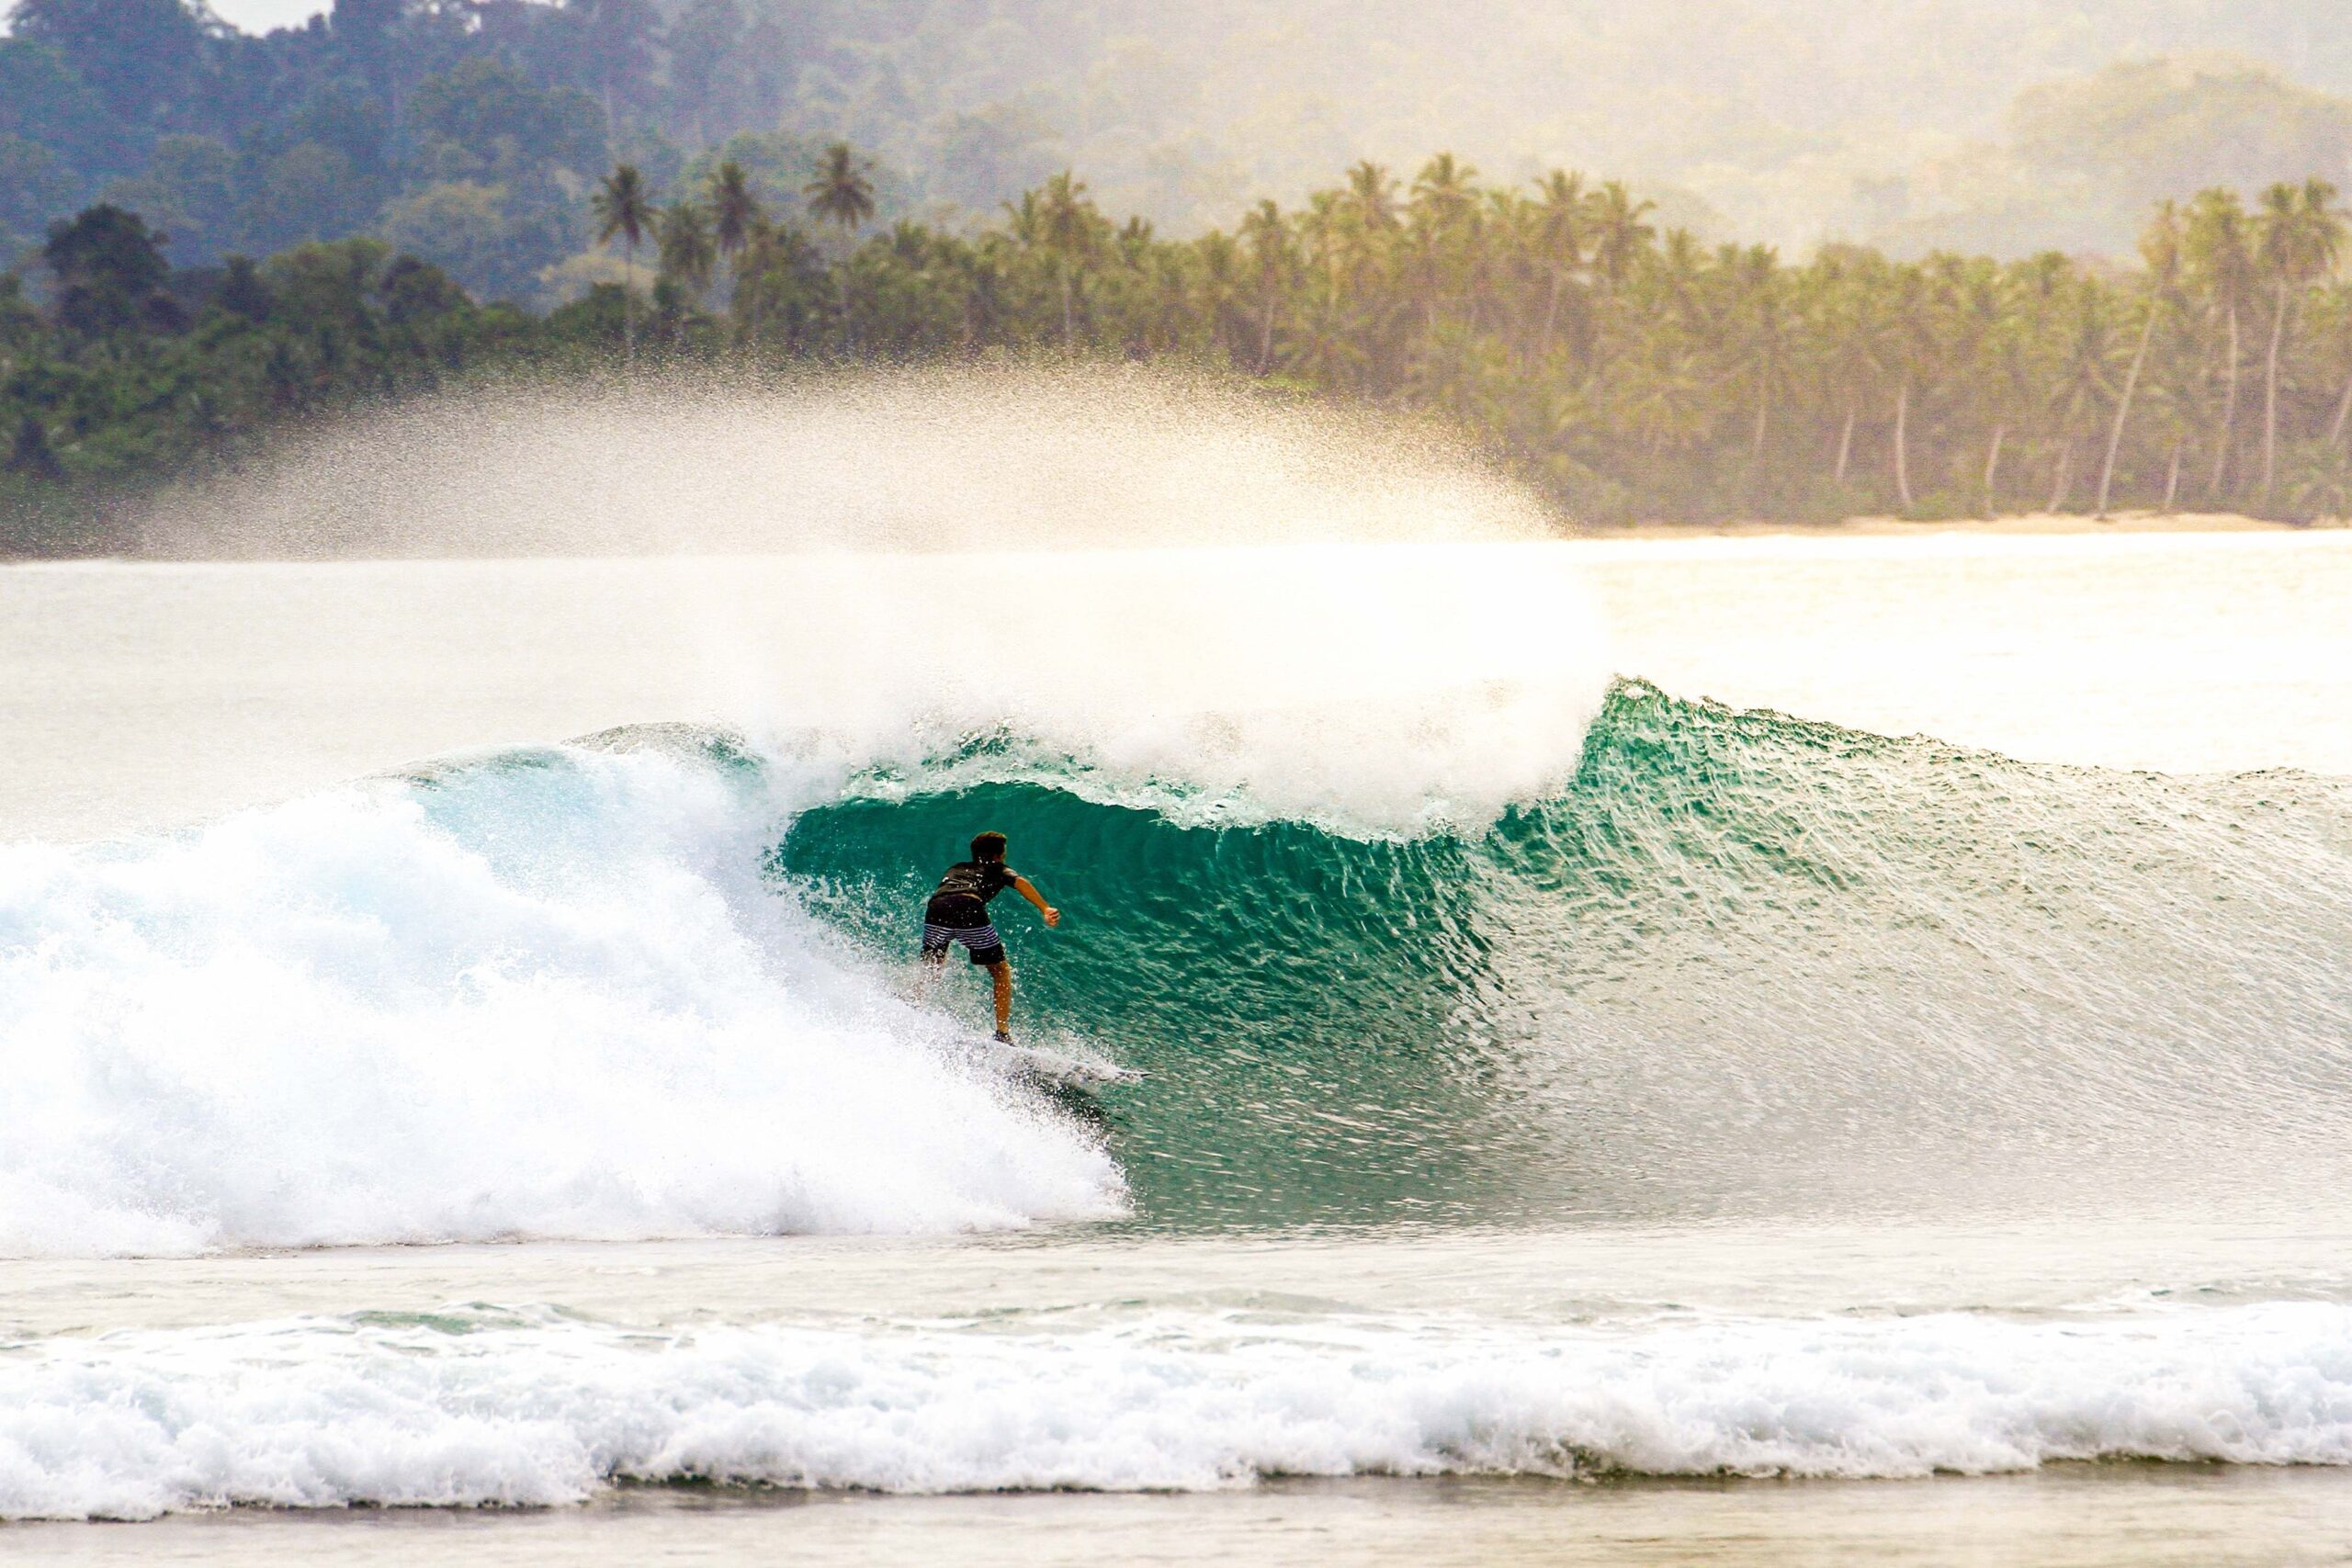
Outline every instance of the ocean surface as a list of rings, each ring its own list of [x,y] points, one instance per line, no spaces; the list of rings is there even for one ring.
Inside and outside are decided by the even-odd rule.
[[[0,581],[0,1554],[12,1562],[906,1561],[2345,1562],[2352,1545],[2352,534],[878,551],[652,558],[29,565]],[[1148,1080],[1073,1098],[1006,1077],[984,1055],[985,981],[958,966],[927,994],[910,966],[922,894],[984,827],[1068,916],[1057,932],[1005,906],[1024,1040],[1143,1069]]]

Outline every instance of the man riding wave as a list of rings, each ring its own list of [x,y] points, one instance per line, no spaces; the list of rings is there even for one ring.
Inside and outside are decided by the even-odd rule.
[[[1005,863],[1008,841],[1004,834],[991,831],[979,834],[970,842],[971,860],[950,866],[927,903],[923,919],[921,962],[935,974],[944,964],[951,944],[962,943],[972,964],[989,970],[994,982],[995,1041],[1011,1044],[1009,1031],[1012,977],[1008,955],[989,917],[987,904],[1008,886],[1035,907],[1048,928],[1059,925],[1059,911],[1046,901],[1033,885]]]

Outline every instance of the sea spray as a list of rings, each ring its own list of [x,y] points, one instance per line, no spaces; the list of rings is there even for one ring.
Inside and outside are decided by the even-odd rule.
[[[1556,537],[1562,519],[1531,489],[1444,423],[1276,394],[1249,378],[1172,367],[1055,362],[802,370],[787,376],[740,376],[715,370],[475,385],[347,417],[285,440],[243,471],[161,497],[141,525],[147,551],[212,558],[344,558],[1109,548],[1321,543],[1525,541]]]
[[[511,1237],[985,1228],[1120,1213],[1124,1186],[1094,1135],[976,1067],[946,1025],[837,962],[831,942],[762,883],[757,867],[775,819],[762,772],[721,754],[640,750],[537,751],[417,782],[379,781],[229,818],[175,839],[74,849],[0,848],[0,1029],[13,1065],[0,1089],[0,1251],[21,1256]]]

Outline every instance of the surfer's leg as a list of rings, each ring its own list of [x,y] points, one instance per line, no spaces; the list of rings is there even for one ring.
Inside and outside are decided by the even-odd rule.
[[[940,928],[927,922],[924,929],[919,961],[919,972],[926,993],[943,973],[951,945],[950,936]]]
[[[1001,1035],[1008,1032],[1012,990],[1012,974],[1009,960],[1001,959],[988,965],[993,980],[996,1029]]]

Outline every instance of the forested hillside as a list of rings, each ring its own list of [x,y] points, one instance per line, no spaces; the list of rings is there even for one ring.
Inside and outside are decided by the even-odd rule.
[[[121,548],[123,508],[147,483],[240,462],[276,431],[469,377],[699,362],[745,375],[809,362],[912,362],[1004,353],[1203,362],[1284,389],[1446,415],[1484,438],[1583,523],[1747,516],[1815,522],[1879,510],[1932,518],[2020,510],[2233,507],[2296,519],[2352,513],[2352,288],[2341,277],[2346,223],[2327,181],[2273,185],[2249,202],[2219,187],[2151,213],[2132,270],[2044,254],[2011,264],[1945,252],[1914,263],[1845,245],[1792,263],[1767,246],[1704,245],[1623,186],[1557,172],[1527,185],[1490,182],[1448,153],[1403,176],[1365,161],[1295,209],[1263,200],[1235,228],[1179,239],[1102,211],[1080,181],[1057,175],[977,232],[877,219],[877,189],[858,154],[836,142],[778,212],[745,167],[727,160],[665,196],[630,164],[598,180],[589,204],[631,286],[607,284],[543,317],[474,300],[439,267],[370,239],[302,245],[267,261],[175,270],[139,216],[105,205],[51,227],[41,252],[47,302],[0,281],[0,499],[17,550]]]
[[[2247,189],[2314,173],[2352,184],[2352,28],[2304,0],[1841,0],[1794,8],[1777,0],[1468,0],[1441,8],[1402,0],[339,0],[313,25],[254,38],[220,25],[192,0],[17,0],[0,51],[0,265],[40,243],[49,223],[105,199],[164,231],[178,266],[367,233],[435,262],[477,295],[548,306],[613,276],[593,248],[588,187],[615,161],[636,164],[658,187],[699,176],[723,143],[778,210],[790,207],[818,146],[846,139],[874,162],[881,215],[966,227],[1066,167],[1107,207],[1186,236],[1234,222],[1261,197],[1294,205],[1330,171],[1363,158],[1407,167],[1441,146],[1510,181],[1561,165],[1607,169],[1643,185],[1670,220],[1711,240],[1874,243],[1898,255],[1952,246],[2009,258],[2052,247],[2125,254],[2149,200],[2214,183]]]

